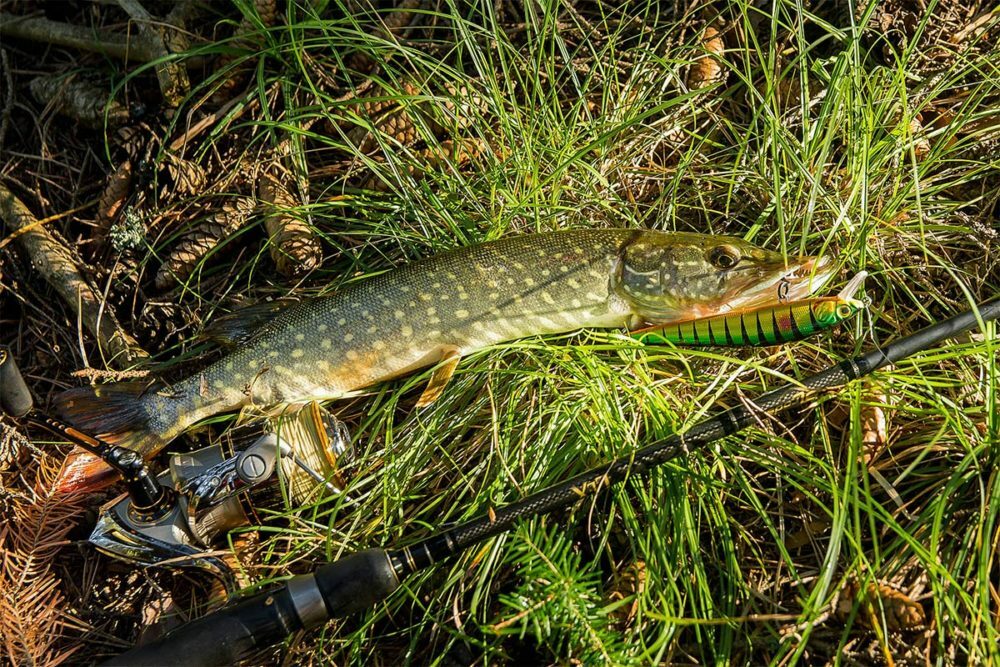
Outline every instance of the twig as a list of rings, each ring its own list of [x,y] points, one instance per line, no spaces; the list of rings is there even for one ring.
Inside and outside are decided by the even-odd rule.
[[[14,233],[29,226],[34,227],[19,236],[19,242],[30,257],[33,265],[39,273],[59,294],[69,305],[87,328],[97,339],[100,346],[110,352],[111,358],[108,362],[125,365],[137,359],[148,357],[135,340],[120,328],[110,312],[102,313],[102,302],[90,286],[79,273],[72,253],[52,232],[37,223],[36,218],[6,187],[0,184],[0,217]]]
[[[7,12],[0,12],[0,35],[28,41],[46,43],[99,53],[115,58],[140,62],[148,62],[160,57],[141,39],[131,39],[123,35],[105,30],[72,25],[47,19],[43,17],[28,17],[15,15]]]
[[[5,98],[3,103],[3,107],[0,111],[0,150],[3,147],[8,128],[14,100],[13,79],[6,50],[0,48],[0,66],[3,70],[5,89]]]
[[[167,105],[171,107],[179,106],[190,87],[186,69],[182,63],[170,60],[170,51],[167,46],[168,42],[177,42],[177,35],[169,37],[163,27],[157,28],[153,18],[137,0],[118,0],[118,4],[132,19],[137,24],[140,34],[157,61],[155,69],[162,96]]]
[[[99,202],[99,200],[94,199],[74,208],[40,219],[36,219],[24,226],[7,234],[0,242],[0,250],[10,243],[16,238],[36,228],[86,209]]]

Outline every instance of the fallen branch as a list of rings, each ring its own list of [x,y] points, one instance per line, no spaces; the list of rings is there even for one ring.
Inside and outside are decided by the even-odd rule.
[[[51,20],[40,16],[23,16],[0,11],[0,36],[21,40],[34,44],[40,43],[66,47],[105,55],[115,59],[143,63],[148,63],[163,57],[162,44],[149,43],[146,39],[103,29],[80,26]],[[164,63],[168,67],[198,68],[204,66],[204,57],[187,57],[180,63]],[[174,37],[164,37],[173,52],[180,50]]]
[[[103,54],[118,59],[145,62],[154,60],[159,56],[143,40],[129,37],[103,29],[86,27],[59,22],[36,16],[20,16],[6,12],[0,12],[0,35],[33,42],[40,42]]]
[[[95,292],[79,273],[72,252],[49,230],[38,224],[33,213],[4,186],[0,184],[0,216],[13,234],[28,226],[33,227],[19,235],[18,240],[31,259],[32,265],[68,304],[87,329],[96,337],[101,348],[110,352],[109,363],[123,366],[148,355],[129,334],[123,331]]]
[[[132,19],[137,25],[144,43],[154,56],[152,59],[158,61],[155,67],[156,74],[163,98],[168,107],[178,107],[191,87],[184,64],[169,60],[170,50],[167,45],[183,45],[183,40],[179,38],[179,33],[169,36],[165,27],[157,27],[152,16],[148,12],[137,0],[118,0],[118,4]]]

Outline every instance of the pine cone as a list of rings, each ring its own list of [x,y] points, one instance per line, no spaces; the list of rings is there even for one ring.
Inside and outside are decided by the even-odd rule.
[[[258,180],[259,197],[265,208],[265,226],[269,235],[270,253],[280,274],[287,276],[298,275],[314,268],[320,262],[322,250],[312,228],[304,221],[289,213],[298,203],[286,186],[276,176],[263,171]]]
[[[435,131],[440,134],[453,131],[466,129],[478,119],[485,115],[487,110],[486,101],[478,92],[466,85],[456,86],[452,84],[446,84],[445,89],[450,97],[445,98],[442,105],[445,112],[445,124],[438,122]]]
[[[363,153],[369,153],[378,148],[381,141],[395,142],[405,147],[416,142],[420,138],[419,129],[409,112],[403,108],[399,108],[385,114],[376,120],[372,132],[366,127],[357,127],[348,135],[348,139]]]
[[[403,146],[412,145],[421,139],[420,132],[414,116],[414,110],[425,118],[430,132],[437,136],[447,136],[468,127],[485,113],[485,102],[480,95],[466,85],[458,86],[445,85],[447,97],[440,99],[411,101],[405,106],[399,99],[374,101],[361,104],[356,112],[363,118],[372,119],[373,130],[369,131],[367,127],[356,127],[348,135],[348,139],[363,153],[369,153],[379,146],[378,135]],[[421,91],[410,83],[403,83],[400,96],[413,97],[420,95]]]
[[[700,48],[704,53],[696,58],[689,70],[687,77],[687,85],[690,90],[697,90],[725,80],[726,72],[720,60],[725,48],[725,43],[723,39],[721,23],[717,22],[706,27],[701,38]]]
[[[159,135],[148,123],[138,123],[119,128],[116,132],[117,147],[124,152],[135,166],[144,159],[148,160],[153,148],[159,144]]]
[[[163,302],[147,301],[143,306],[136,326],[137,332],[146,341],[154,342],[158,347],[164,347],[172,343],[177,339],[185,324],[185,319],[180,307],[176,304],[171,302]]]
[[[438,145],[429,147],[423,150],[418,157],[419,162],[410,163],[404,166],[404,172],[414,180],[420,180],[426,177],[429,173],[442,171],[450,166],[457,169],[482,155],[487,147],[486,141],[476,138],[466,138],[458,140],[445,140]],[[363,184],[363,188],[379,191],[389,191],[391,184],[373,173]]]
[[[108,125],[113,126],[126,122],[129,118],[129,112],[123,105],[109,97],[108,91],[96,85],[76,77],[50,76],[38,76],[28,84],[32,94],[40,104],[52,105],[58,112],[91,128],[103,128],[106,117]]]
[[[368,99],[354,104],[348,107],[350,111],[362,118],[373,119],[392,110],[400,108],[400,97],[413,97],[421,94],[420,89],[408,82],[401,83],[399,92],[382,89],[379,95],[380,99]]]
[[[422,4],[422,0],[402,0],[393,10],[386,15],[382,22],[386,30],[391,34],[398,34],[404,31],[412,22],[414,15],[414,11]]]
[[[420,90],[411,84],[404,81],[397,94],[395,91],[381,90],[380,95],[385,97],[381,99],[372,99],[354,104],[348,109],[354,114],[367,121],[372,129],[367,126],[355,126],[348,134],[348,140],[364,153],[369,153],[378,146],[377,134],[382,134],[406,146],[417,138],[417,128],[403,103],[404,98],[420,95]]]
[[[277,24],[278,17],[277,0],[254,0],[253,3],[257,14],[265,27],[271,27]],[[240,33],[246,33],[253,32],[257,27],[245,17],[241,20],[240,29]]]
[[[256,204],[251,197],[238,197],[226,201],[218,211],[183,237],[161,266],[155,278],[156,289],[164,290],[175,282],[183,282],[192,274],[204,257],[223,240],[244,226],[254,211]]]
[[[414,10],[422,4],[422,0],[402,0],[392,10],[376,20],[375,33],[385,38],[404,36],[414,17]],[[371,74],[376,68],[377,63],[368,53],[357,52],[350,55],[347,59],[347,68],[362,74]]]
[[[922,627],[926,624],[926,615],[922,605],[912,599],[904,593],[889,585],[877,582],[870,583],[863,589],[858,581],[849,581],[840,595],[835,610],[836,616],[841,619],[846,619],[859,600],[867,608],[866,612],[859,615],[859,620],[862,624],[870,626],[873,620],[878,621],[884,612],[885,624],[890,631],[911,630]]]
[[[214,104],[220,105],[229,101],[246,81],[250,68],[249,62],[242,62],[225,73],[221,82],[213,94],[211,99]],[[241,50],[250,50],[259,45],[263,38],[258,32],[258,27],[256,23],[244,16],[241,20],[235,32],[236,39],[232,42],[233,48]],[[278,16],[276,0],[254,0],[253,5],[264,27],[271,27],[277,24]],[[215,67],[216,71],[221,71],[230,67],[240,56],[233,54],[222,54],[217,58]]]
[[[171,153],[166,153],[165,162],[166,170],[174,185],[174,193],[183,196],[193,196],[202,194],[207,182],[207,176],[201,166],[194,162],[177,156]],[[161,197],[170,194],[167,190],[161,191]]]
[[[106,236],[109,228],[121,211],[131,191],[134,178],[134,172],[131,160],[125,158],[108,177],[106,184],[99,201],[96,219],[98,227],[98,235],[102,237]]]

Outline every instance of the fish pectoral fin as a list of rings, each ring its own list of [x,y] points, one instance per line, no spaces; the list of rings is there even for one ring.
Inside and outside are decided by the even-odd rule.
[[[423,408],[434,402],[443,392],[446,386],[451,379],[461,358],[460,351],[455,347],[444,349],[440,360],[431,377],[425,389],[416,403],[416,408]]]

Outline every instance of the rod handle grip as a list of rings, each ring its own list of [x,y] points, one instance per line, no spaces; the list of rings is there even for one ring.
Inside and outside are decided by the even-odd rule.
[[[399,580],[390,562],[387,552],[381,549],[371,549],[351,554],[317,569],[314,573],[295,577],[278,588],[251,596],[182,626],[158,640],[139,646],[104,663],[105,666],[166,666],[205,667],[232,665],[248,657],[256,650],[279,642],[296,631],[321,625],[329,619],[363,611],[382,600],[398,587]]]

